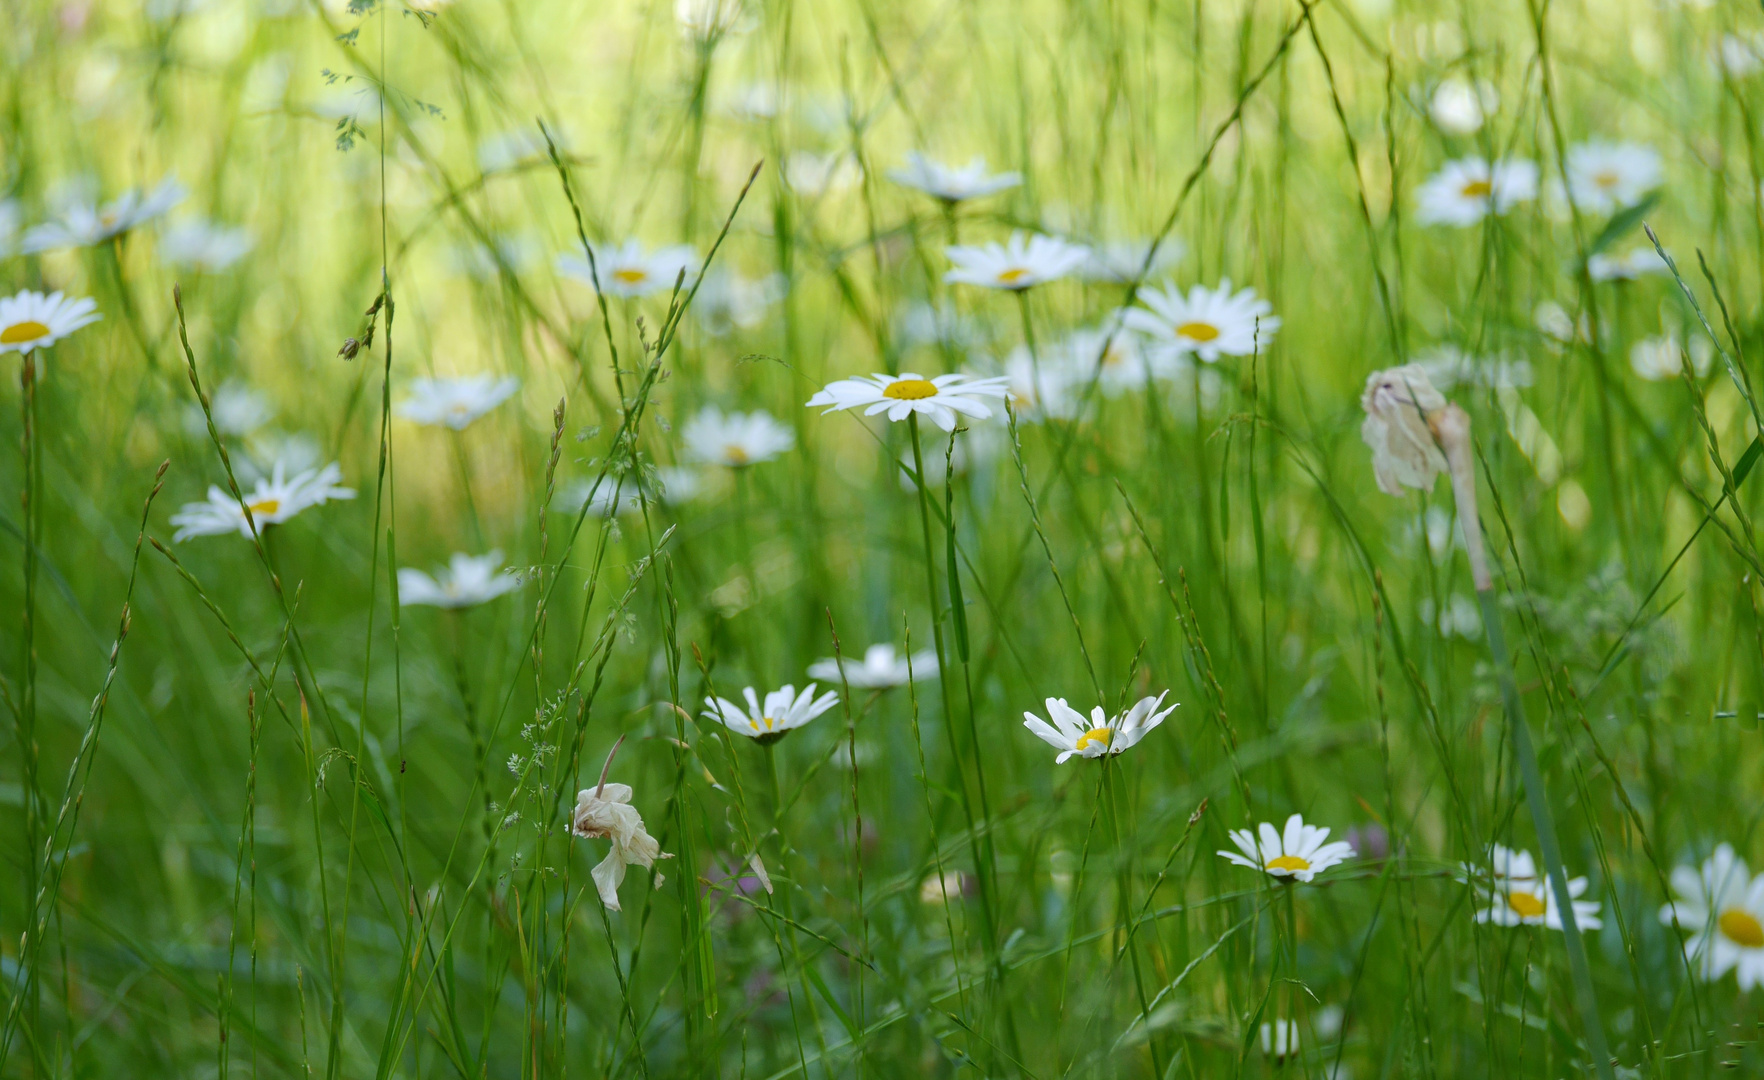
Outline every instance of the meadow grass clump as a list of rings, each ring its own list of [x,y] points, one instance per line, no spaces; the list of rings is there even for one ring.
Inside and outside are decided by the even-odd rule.
[[[1751,369],[1764,350],[1764,12],[1689,0],[1033,3],[716,0],[588,5],[441,0],[19,0],[0,53],[0,855],[0,1077],[509,1077],[1700,1077],[1764,1072],[1764,839],[1758,837],[1764,642],[1756,471],[1764,422]]]

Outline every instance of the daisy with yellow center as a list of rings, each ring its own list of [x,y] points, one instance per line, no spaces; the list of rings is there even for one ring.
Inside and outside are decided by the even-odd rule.
[[[1664,181],[1660,155],[1654,149],[1639,144],[1592,141],[1569,146],[1565,156],[1566,187],[1569,196],[1577,207],[1593,213],[1609,213],[1638,203]]]
[[[1476,224],[1489,215],[1503,215],[1516,205],[1537,198],[1539,172],[1536,163],[1524,160],[1505,160],[1491,164],[1482,158],[1472,156],[1448,162],[1417,190],[1417,220],[1424,224],[1439,224],[1465,227]]]
[[[1095,706],[1088,718],[1071,708],[1064,699],[1049,698],[1045,702],[1048,717],[1046,721],[1032,713],[1024,712],[1024,726],[1039,738],[1060,751],[1055,764],[1060,764],[1075,756],[1090,758],[1121,754],[1141,740],[1145,734],[1160,724],[1180,703],[1158,710],[1168,691],[1155,697],[1145,697],[1120,716],[1108,717],[1102,706]]]
[[[309,469],[286,478],[283,463],[277,462],[269,478],[260,478],[254,489],[244,495],[242,509],[240,498],[211,484],[206,501],[185,504],[169,521],[179,527],[173,539],[178,542],[197,536],[222,535],[235,532],[248,538],[265,527],[287,521],[307,508],[322,505],[332,499],[353,499],[355,490],[340,486],[341,471],[335,462],[320,469]]]
[[[954,167],[929,158],[917,152],[909,152],[906,167],[890,170],[888,176],[894,182],[917,190],[950,204],[993,194],[1020,185],[1023,177],[1017,172],[989,174],[984,157],[973,157],[965,167]]]
[[[607,295],[629,299],[672,289],[678,280],[688,287],[694,279],[699,259],[695,248],[690,245],[671,246],[649,253],[639,241],[631,240],[616,248],[595,246],[593,261],[574,253],[559,255],[556,266],[566,276],[594,285],[597,272],[599,289]]]
[[[1563,924],[1554,893],[1547,879],[1539,873],[1531,853],[1497,844],[1491,847],[1489,861],[1485,866],[1463,864],[1461,880],[1475,883],[1486,906],[1475,913],[1475,922],[1503,926],[1536,925],[1562,931]],[[1602,927],[1599,902],[1578,900],[1588,887],[1587,878],[1579,877],[1568,880],[1569,895],[1573,898],[1575,923],[1581,931]]]
[[[184,199],[186,191],[174,177],[166,177],[150,193],[138,188],[131,189],[109,204],[98,206],[92,200],[89,192],[76,192],[59,200],[59,217],[28,229],[22,238],[21,249],[25,254],[99,244],[160,216]]]
[[[818,392],[806,403],[807,407],[827,407],[828,412],[864,407],[864,416],[884,414],[890,422],[897,422],[915,414],[923,414],[945,432],[954,431],[958,413],[975,419],[988,419],[993,413],[985,398],[999,399],[1008,396],[1009,379],[1004,377],[975,378],[959,373],[927,378],[911,371],[896,375],[878,374],[835,381]]]
[[[1216,853],[1234,864],[1264,872],[1279,879],[1310,883],[1316,875],[1354,856],[1354,847],[1345,841],[1326,842],[1331,829],[1304,824],[1301,814],[1292,814],[1279,832],[1270,822],[1261,823],[1256,834],[1247,829],[1230,831],[1229,836],[1239,852],[1221,850]]]
[[[12,352],[25,353],[48,347],[77,330],[101,318],[96,312],[94,301],[88,298],[70,299],[60,292],[47,294],[26,290],[0,300],[0,353]]]
[[[768,461],[790,450],[794,444],[794,433],[763,410],[756,410],[750,413],[723,413],[715,407],[706,406],[685,425],[681,433],[686,455],[693,461],[737,468]]]
[[[1141,307],[1129,308],[1123,315],[1126,325],[1150,338],[1152,355],[1166,359],[1191,354],[1210,364],[1225,356],[1246,356],[1266,347],[1282,323],[1267,301],[1259,298],[1252,287],[1233,292],[1231,280],[1223,278],[1217,288],[1193,285],[1185,295],[1168,281],[1161,289],[1141,287],[1136,294]]]
[[[466,376],[429,378],[420,376],[412,381],[409,396],[397,406],[399,414],[420,424],[432,426],[445,426],[455,431],[462,430],[514,395],[520,386],[516,377],[497,378],[487,373]]]
[[[1740,988],[1747,991],[1764,984],[1764,874],[1753,877],[1745,860],[1737,856],[1732,847],[1724,842],[1699,867],[1677,866],[1669,877],[1676,897],[1661,909],[1660,918],[1665,925],[1675,925],[1694,935],[1685,942],[1686,953],[1701,977],[1711,982],[1734,970]]]
[[[983,246],[950,246],[945,252],[954,267],[945,274],[944,281],[953,284],[967,284],[1010,291],[1020,291],[1065,277],[1075,271],[1089,259],[1089,248],[1040,234],[1030,235],[1018,231],[1013,233],[1006,244],[989,243]]]
[[[810,683],[798,694],[793,685],[787,685],[766,695],[762,704],[753,687],[743,689],[746,708],[725,698],[705,697],[706,710],[701,714],[706,718],[720,722],[730,731],[751,738],[763,745],[775,742],[789,732],[805,725],[835,705],[839,699],[837,693],[831,691],[815,698],[816,683]]]

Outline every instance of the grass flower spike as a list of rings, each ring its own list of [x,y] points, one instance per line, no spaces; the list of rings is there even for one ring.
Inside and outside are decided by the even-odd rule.
[[[100,319],[95,309],[95,302],[89,298],[69,299],[60,292],[48,294],[26,290],[0,300],[0,353],[13,352],[24,353],[51,346],[76,330]]]
[[[596,248],[594,266],[583,255],[563,254],[557,260],[557,269],[565,275],[592,285],[597,271],[599,289],[607,295],[622,298],[639,298],[658,291],[671,290],[683,271],[685,285],[691,284],[698,261],[697,250],[689,245],[678,245],[647,253],[640,241],[632,240],[617,249]]]
[[[478,605],[505,594],[519,587],[519,579],[501,567],[501,551],[492,551],[479,557],[455,552],[448,567],[440,570],[433,576],[414,568],[399,568],[397,577],[400,604],[406,606],[430,606],[455,609]]]
[[[423,425],[448,427],[456,431],[464,429],[513,395],[520,386],[516,377],[495,378],[487,373],[469,376],[436,378],[420,377],[411,383],[411,396],[398,405],[398,414]]]
[[[898,422],[915,413],[925,415],[944,432],[954,431],[958,413],[977,419],[988,419],[993,412],[983,399],[1007,397],[1009,379],[1002,377],[976,379],[961,373],[926,378],[915,373],[906,372],[899,375],[878,374],[835,381],[818,392],[806,403],[807,407],[827,407],[829,412],[864,407],[864,416],[886,414],[888,420]]]
[[[683,427],[681,436],[687,456],[693,461],[738,468],[769,461],[794,447],[794,433],[764,411],[725,414],[716,408],[706,406]]]
[[[1155,697],[1144,697],[1120,716],[1108,717],[1101,705],[1094,707],[1088,719],[1070,707],[1064,699],[1047,698],[1045,705],[1050,723],[1031,713],[1024,712],[1024,726],[1039,738],[1060,751],[1055,764],[1063,763],[1075,755],[1090,758],[1120,754],[1135,745],[1177,707],[1177,702],[1159,712],[1158,708],[1168,691]]]
[[[886,689],[935,677],[939,669],[935,650],[922,650],[912,654],[910,665],[906,657],[899,655],[893,645],[884,643],[869,646],[861,662],[850,659],[825,658],[810,665],[807,673],[813,678],[831,683],[841,680],[842,670],[845,683],[855,689]]]
[[[571,821],[571,833],[582,839],[609,839],[613,842],[607,856],[594,867],[591,875],[604,906],[613,911],[621,911],[618,890],[629,865],[651,868],[656,860],[673,857],[660,851],[659,842],[647,832],[640,814],[631,803],[633,791],[627,784],[603,782],[597,788],[580,790]]]
[[[1674,923],[1694,935],[1685,942],[1685,949],[1702,978],[1711,981],[1722,978],[1729,971],[1734,971],[1741,990],[1748,991],[1764,985],[1764,874],[1752,878],[1745,860],[1737,856],[1731,846],[1723,843],[1698,868],[1675,866],[1670,878],[1676,897],[1661,909],[1660,920],[1669,927]]]
[[[1249,829],[1233,830],[1228,834],[1241,853],[1221,850],[1216,853],[1234,864],[1265,872],[1273,877],[1309,883],[1317,874],[1355,856],[1353,846],[1344,841],[1326,843],[1330,828],[1305,825],[1301,815],[1294,814],[1287,820],[1283,831],[1277,832],[1271,823],[1261,823],[1258,828],[1260,840]]]
[[[809,683],[799,695],[793,686],[788,684],[777,690],[767,694],[762,705],[752,687],[745,688],[743,694],[747,704],[746,709],[728,699],[706,697],[703,717],[721,722],[731,731],[754,739],[763,745],[775,742],[790,731],[805,725],[838,703],[838,694],[832,691],[815,698],[816,683]]]
[[[1536,199],[1538,187],[1538,168],[1533,162],[1522,160],[1501,161],[1491,165],[1481,157],[1469,157],[1449,162],[1421,185],[1417,192],[1418,208],[1416,219],[1423,224],[1438,224],[1465,227],[1476,224],[1490,214],[1503,215],[1516,205]]]
[[[1475,912],[1475,921],[1501,926],[1538,925],[1561,931],[1564,926],[1555,896],[1544,877],[1539,873],[1530,851],[1509,849],[1498,844],[1491,848],[1489,874],[1484,876],[1484,868],[1466,864],[1462,869],[1478,887],[1487,906]],[[1573,899],[1574,920],[1580,930],[1596,929],[1601,926],[1599,902]],[[1584,876],[1568,880],[1569,894],[1576,899],[1586,891],[1588,883]]]
[[[957,168],[928,158],[917,152],[909,152],[905,167],[888,171],[888,176],[897,183],[917,190],[950,204],[994,194],[1022,184],[1021,174],[1016,172],[989,174],[983,157],[974,157],[965,167]]]
[[[261,530],[266,526],[283,523],[308,508],[321,505],[332,499],[354,499],[355,490],[340,486],[341,472],[336,463],[300,472],[286,479],[283,465],[277,462],[270,477],[258,480],[254,490],[245,495],[243,511],[238,498],[211,484],[206,501],[185,504],[169,521],[178,528],[173,541],[178,542],[197,536],[222,535],[235,532],[248,538],[253,535],[252,522]]]
[[[1215,290],[1196,285],[1185,296],[1169,282],[1161,290],[1143,287],[1136,294],[1144,308],[1129,308],[1124,315],[1127,326],[1147,335],[1154,341],[1154,350],[1164,355],[1193,354],[1206,363],[1214,363],[1222,356],[1246,356],[1265,346],[1282,324],[1267,301],[1259,299],[1252,287],[1232,293],[1230,280],[1225,278]]]
[[[945,252],[954,267],[943,275],[947,283],[976,285],[981,287],[1011,291],[1020,291],[1065,277],[1083,265],[1089,257],[1088,248],[1041,234],[1029,235],[1017,230],[1004,245],[990,243],[983,246],[950,246]]]

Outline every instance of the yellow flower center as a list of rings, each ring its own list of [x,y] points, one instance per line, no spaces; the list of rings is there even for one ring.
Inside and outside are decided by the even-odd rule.
[[[1506,901],[1511,910],[1523,917],[1528,918],[1540,917],[1544,915],[1547,907],[1545,900],[1541,896],[1528,892],[1515,890],[1507,893]]]
[[[922,379],[898,379],[882,389],[883,397],[901,400],[918,400],[935,396],[938,391],[933,381]]]
[[[744,447],[736,444],[729,444],[724,449],[724,458],[731,465],[739,466],[749,464],[751,459]]]
[[[279,510],[281,500],[274,498],[266,498],[246,504],[248,509],[254,516],[274,516]]]
[[[645,282],[649,276],[645,269],[628,267],[615,270],[612,275],[615,280],[627,285],[636,285]]]
[[[1764,948],[1764,926],[1757,917],[1742,909],[1732,908],[1721,913],[1717,921],[1721,933],[1731,941],[1745,948]]]
[[[1221,335],[1219,329],[1210,323],[1196,321],[1182,324],[1176,328],[1178,335],[1199,342],[1209,342],[1216,339]]]
[[[1074,744],[1075,750],[1084,751],[1091,743],[1099,743],[1106,749],[1109,745],[1112,733],[1110,729],[1105,727],[1100,727],[1091,729],[1078,738]]]
[[[1479,179],[1466,182],[1460,189],[1461,196],[1468,198],[1487,198],[1492,192],[1492,184],[1490,180]]]
[[[1030,275],[1031,270],[1021,267],[1013,267],[1000,272],[997,277],[999,284],[1006,286],[1013,286]]]
[[[757,720],[750,719],[750,725],[755,732],[765,731],[769,732],[774,730],[776,722],[772,717],[763,717]]]
[[[9,325],[0,331],[0,344],[19,344],[38,340],[50,334],[50,328],[44,324],[36,321],[26,320]]]
[[[1596,174],[1593,178],[1595,184],[1602,189],[1608,189],[1616,187],[1620,182],[1620,176],[1614,171],[1607,170]]]
[[[1294,872],[1307,870],[1311,869],[1311,862],[1301,857],[1293,855],[1281,855],[1266,862],[1266,869],[1271,870],[1279,869]]]

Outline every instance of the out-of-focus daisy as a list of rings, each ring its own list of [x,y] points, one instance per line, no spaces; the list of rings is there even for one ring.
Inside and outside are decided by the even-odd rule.
[[[665,466],[655,469],[654,484],[658,498],[667,505],[678,506],[697,498],[704,490],[705,485],[703,475],[696,469],[678,466]]]
[[[0,298],[0,353],[13,352],[24,353],[49,347],[80,328],[100,319],[94,301],[88,298],[70,299],[59,291],[49,294],[25,290],[6,298]]]
[[[1272,1022],[1265,1022],[1260,1025],[1259,1037],[1262,1053],[1278,1061],[1299,1051],[1300,1031],[1298,1022],[1294,1020],[1277,1020]]]
[[[908,153],[905,167],[889,170],[888,177],[897,183],[917,190],[950,204],[993,194],[1021,185],[1022,175],[1016,172],[989,173],[984,158],[977,156],[961,167],[946,165],[915,151]]]
[[[1546,878],[1539,874],[1529,851],[1510,849],[1496,843],[1492,848],[1488,867],[1464,864],[1462,868],[1469,880],[1477,884],[1488,907],[1476,911],[1476,922],[1504,926],[1539,925],[1562,931],[1563,924],[1554,893]],[[1577,877],[1567,882],[1577,927],[1582,931],[1601,928],[1600,902],[1578,900],[1589,886],[1586,877]]]
[[[1095,706],[1088,718],[1071,708],[1064,699],[1046,698],[1047,722],[1030,712],[1024,712],[1024,726],[1043,741],[1061,751],[1056,758],[1057,765],[1076,755],[1090,758],[1121,754],[1141,740],[1145,734],[1160,724],[1180,703],[1158,710],[1168,691],[1155,697],[1144,697],[1124,713],[1110,718],[1102,706]]]
[[[950,246],[945,252],[954,267],[944,274],[945,282],[967,284],[989,288],[1018,291],[1065,277],[1082,265],[1089,256],[1089,249],[1054,237],[1015,231],[1006,244],[991,243],[981,246]]]
[[[217,430],[223,434],[239,437],[250,435],[273,418],[276,412],[267,397],[246,383],[233,378],[223,383],[210,397],[210,409]],[[185,412],[186,427],[192,435],[205,438],[207,431],[207,419],[199,404],[192,403]]]
[[[1629,353],[1630,367],[1640,377],[1649,381],[1656,381],[1680,378],[1682,368],[1681,357],[1685,347],[1675,333],[1666,333],[1659,336],[1646,338],[1633,344]],[[1713,348],[1704,336],[1692,337],[1689,351],[1693,373],[1699,378],[1707,375],[1712,366]]]
[[[1735,78],[1744,78],[1752,75],[1764,68],[1764,32],[1754,32],[1743,36],[1732,34],[1724,34],[1715,50],[1715,60],[1727,74]]]
[[[624,298],[638,298],[658,291],[671,290],[684,271],[683,287],[690,286],[699,260],[696,249],[690,245],[670,246],[649,254],[639,240],[629,240],[619,247],[595,247],[595,266],[591,267],[588,259],[580,255],[568,253],[559,256],[556,264],[560,273],[592,285],[595,280],[593,270],[597,269],[600,289],[608,295]]]
[[[856,158],[847,152],[820,153],[799,149],[786,158],[783,169],[783,177],[787,185],[798,194],[812,199],[853,187],[863,179],[863,170]]]
[[[527,234],[494,236],[489,244],[473,242],[454,246],[449,251],[449,263],[456,271],[480,281],[495,281],[503,272],[518,273],[531,267],[539,261],[542,255],[542,247],[538,240]]]
[[[1308,883],[1319,873],[1354,856],[1353,847],[1345,841],[1326,843],[1330,828],[1305,825],[1301,815],[1295,813],[1288,818],[1283,831],[1276,831],[1271,822],[1259,824],[1259,846],[1256,834],[1247,829],[1230,831],[1229,837],[1242,853],[1221,850],[1216,853],[1235,864],[1263,872],[1280,879],[1289,879]]]
[[[119,235],[161,215],[183,200],[187,192],[175,178],[167,177],[152,192],[143,194],[139,188],[129,190],[112,202],[99,206],[78,193],[70,194],[61,206],[58,218],[31,228],[24,235],[20,249],[27,254],[67,247],[90,246]]]
[[[1123,314],[1127,326],[1150,336],[1154,353],[1166,356],[1192,353],[1206,363],[1216,362],[1222,355],[1245,356],[1265,347],[1282,324],[1267,301],[1258,298],[1253,287],[1232,292],[1230,279],[1224,279],[1216,289],[1194,285],[1185,296],[1169,281],[1162,289],[1140,287],[1136,296],[1145,308],[1130,308]]]
[[[987,336],[983,327],[945,303],[933,304],[919,300],[904,308],[897,320],[897,332],[904,343],[910,345],[944,345],[963,350],[983,343]]]
[[[682,428],[681,437],[687,453],[692,459],[700,462],[738,468],[767,461],[791,449],[794,444],[794,433],[764,411],[725,413],[707,405]]]
[[[1360,400],[1366,417],[1361,430],[1362,438],[1372,451],[1375,477],[1380,490],[1391,496],[1402,496],[1404,487],[1430,491],[1437,476],[1447,470],[1448,464],[1430,425],[1430,416],[1446,408],[1447,400],[1433,385],[1425,368],[1412,364],[1370,374]]]
[[[1539,331],[1558,345],[1569,344],[1576,340],[1590,341],[1590,322],[1583,312],[1577,321],[1559,304],[1553,301],[1544,301],[1539,303],[1534,312],[1534,324]]]
[[[1418,207],[1417,220],[1424,224],[1443,224],[1463,227],[1475,224],[1490,214],[1503,215],[1515,205],[1537,198],[1538,170],[1534,162],[1508,159],[1491,165],[1479,156],[1449,161],[1417,190]]]
[[[731,731],[754,739],[763,745],[777,741],[790,731],[803,726],[831,708],[839,701],[838,694],[831,691],[815,698],[816,683],[810,683],[798,694],[791,684],[767,694],[762,704],[752,687],[744,688],[743,695],[748,707],[744,710],[740,705],[725,698],[705,698],[706,709],[702,714],[705,718],[721,722]]]
[[[1567,190],[1575,205],[1589,211],[1604,213],[1636,204],[1650,191],[1660,185],[1663,179],[1660,155],[1651,148],[1637,144],[1594,141],[1569,146],[1565,156]]]
[[[868,646],[861,662],[850,659],[825,658],[810,664],[808,674],[815,679],[832,683],[840,682],[842,668],[845,683],[855,689],[883,689],[904,685],[910,680],[921,681],[935,676],[939,670],[935,650],[924,650],[913,653],[910,660],[898,654],[893,645],[884,643]]]
[[[835,381],[818,392],[806,403],[807,407],[826,406],[828,412],[864,407],[865,417],[885,413],[888,420],[897,422],[915,414],[923,414],[946,433],[955,429],[958,413],[978,419],[990,418],[992,411],[983,399],[1006,397],[1009,379],[998,377],[976,379],[961,372],[928,378],[907,371],[898,375],[876,374]]]
[[[1666,273],[1669,268],[1656,249],[1648,246],[1638,246],[1625,254],[1609,255],[1598,252],[1587,259],[1587,269],[1592,281],[1629,281],[1649,274]]]
[[[719,100],[721,111],[740,120],[752,122],[773,118],[778,115],[780,95],[777,86],[767,83],[752,83],[737,88]]]
[[[1010,401],[1020,420],[1031,423],[1050,419],[1069,420],[1077,416],[1083,401],[1083,383],[1072,366],[1052,358],[1038,359],[1025,345],[1014,348],[1004,364],[1005,377],[1008,381]]]
[[[255,521],[259,531],[268,526],[283,523],[308,508],[323,505],[333,499],[354,499],[356,491],[340,486],[341,470],[335,462],[322,468],[302,471],[291,477],[286,477],[284,467],[278,462],[269,477],[259,479],[254,489],[245,495],[243,510],[238,499],[218,486],[210,485],[206,501],[185,504],[169,521],[179,529],[174,536],[175,543],[197,536],[222,535],[235,532],[248,538],[252,535],[251,521]]]
[[[1740,989],[1748,991],[1764,984],[1764,875],[1752,878],[1745,860],[1737,856],[1730,845],[1723,843],[1698,868],[1675,866],[1670,878],[1676,897],[1659,911],[1662,924],[1677,925],[1694,935],[1684,943],[1686,955],[1694,961],[1701,977],[1710,982],[1721,978],[1730,970],[1735,971]]]
[[[400,403],[397,410],[400,415],[424,425],[443,425],[456,431],[462,430],[509,398],[518,390],[519,380],[514,377],[497,378],[487,373],[467,376],[431,378],[419,377],[411,382],[411,396]]]
[[[1084,280],[1096,282],[1127,283],[1140,277],[1143,268],[1146,277],[1174,265],[1185,255],[1185,246],[1179,239],[1167,236],[1158,247],[1150,266],[1146,267],[1146,259],[1151,250],[1151,240],[1132,240],[1110,241],[1090,246],[1088,256],[1077,272]]]
[[[247,455],[237,461],[238,474],[243,480],[252,481],[271,476],[276,465],[280,463],[285,473],[297,473],[317,467],[324,459],[323,447],[309,434],[271,431],[260,431],[253,434],[246,446]],[[197,407],[197,421],[202,424],[202,430],[192,434],[205,435],[206,426]]]
[[[1517,389],[1533,385],[1533,373],[1528,360],[1476,357],[1450,344],[1434,346],[1417,356],[1413,364],[1424,372],[1433,386],[1443,393],[1463,384],[1492,389]]]
[[[1429,114],[1436,126],[1448,134],[1463,136],[1474,134],[1499,107],[1499,94],[1493,84],[1485,80],[1471,81],[1462,77],[1454,76],[1442,80],[1435,88],[1428,105]]]
[[[502,553],[494,550],[484,555],[474,556],[463,553],[453,553],[448,567],[438,570],[433,577],[423,571],[407,567],[398,569],[399,603],[405,606],[419,605],[455,609],[478,605],[510,592],[519,586],[520,580],[502,567]]]
[[[1100,326],[1074,330],[1057,344],[1056,357],[1071,370],[1073,380],[1080,390],[1094,378],[1105,395],[1115,397],[1124,392],[1143,390],[1155,375],[1168,375],[1171,370],[1167,354],[1154,360],[1139,337],[1119,326],[1106,322]]]
[[[210,272],[226,269],[246,256],[255,247],[255,240],[250,230],[243,227],[232,227],[197,219],[176,222],[164,230],[158,241],[158,250],[161,258],[172,265],[187,266]]]
[[[18,203],[11,199],[0,198],[0,258],[14,253],[19,241],[19,228],[22,217],[22,213]]]
[[[689,36],[701,40],[707,40],[746,28],[744,0],[675,0],[675,17],[680,29]]]
[[[787,284],[783,275],[774,273],[753,280],[730,270],[717,270],[706,276],[694,298],[693,309],[702,326],[714,336],[722,336],[736,328],[751,329],[762,324],[769,308],[784,297]]]
[[[505,170],[534,158],[547,157],[549,153],[544,137],[536,130],[523,128],[506,132],[489,134],[480,139],[477,148],[477,158],[481,172],[490,173]],[[550,132],[561,154],[568,152],[569,141],[564,133],[554,130]]]
[[[608,475],[596,487],[592,480],[580,480],[568,486],[557,497],[553,507],[559,512],[574,516],[586,506],[589,516],[600,518],[640,512],[644,501],[635,484],[628,476],[622,484],[616,482],[615,477]],[[652,501],[656,493],[649,493]]]

